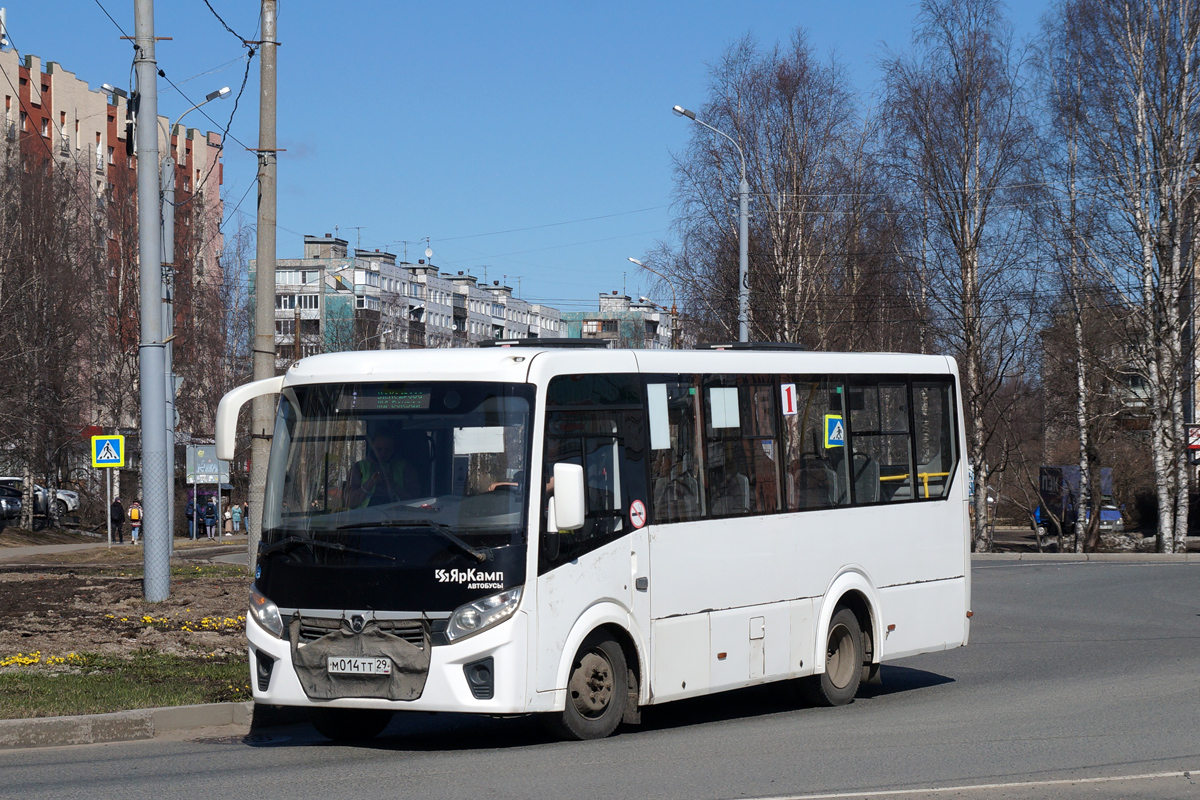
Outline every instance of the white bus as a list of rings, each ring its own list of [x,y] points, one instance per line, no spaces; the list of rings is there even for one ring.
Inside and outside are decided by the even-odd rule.
[[[366,738],[380,733],[396,710],[470,712],[494,715],[541,714],[563,737],[583,739],[608,736],[621,722],[637,723],[640,707],[767,682],[801,679],[819,704],[847,704],[884,661],[964,645],[969,634],[970,574],[962,416],[955,362],[943,356],[813,353],[750,347],[691,351],[594,349],[577,344],[326,354],[300,360],[282,376],[233,389],[220,403],[217,425],[218,458],[232,458],[238,408],[255,395],[280,394],[263,508],[262,538],[247,624],[253,692],[257,703],[309,707],[319,732],[333,739]]]

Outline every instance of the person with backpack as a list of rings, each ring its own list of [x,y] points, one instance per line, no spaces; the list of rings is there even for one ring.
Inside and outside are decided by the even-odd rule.
[[[211,540],[216,537],[217,513],[215,507],[211,500],[206,505],[204,511],[204,518],[206,526],[206,530],[207,538]]]
[[[185,515],[187,522],[187,534],[193,541],[196,537],[195,520],[196,510],[194,500],[189,499],[185,508]]]
[[[125,520],[125,510],[118,497],[113,500],[110,509],[110,520],[115,538],[118,544],[123,544],[123,528]]]
[[[242,515],[242,506],[239,504],[234,504],[231,509],[233,534],[240,534],[241,530]]]
[[[131,505],[128,512],[128,516],[131,523],[131,544],[138,545],[141,526],[142,514],[142,508],[139,500],[135,500]]]

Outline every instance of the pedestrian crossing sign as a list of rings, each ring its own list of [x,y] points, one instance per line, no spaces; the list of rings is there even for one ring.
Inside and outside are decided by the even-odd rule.
[[[124,437],[120,435],[91,436],[92,466],[96,468],[117,468],[124,467]]]
[[[845,429],[842,415],[838,414],[824,414],[825,430],[825,448],[841,447],[845,446]]]

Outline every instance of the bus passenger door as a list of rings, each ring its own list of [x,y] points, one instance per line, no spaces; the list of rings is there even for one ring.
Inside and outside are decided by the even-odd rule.
[[[630,549],[629,526],[620,507],[621,476],[618,440],[612,436],[561,439],[547,442],[548,469],[553,475],[553,463],[563,462],[581,464],[584,468],[586,517],[584,525],[580,530],[542,533],[539,561],[537,629],[538,649],[538,691],[556,690],[557,673],[571,631],[582,618],[607,606],[625,610],[629,605],[632,588],[629,572]]]
[[[536,690],[542,692],[560,689],[559,667],[573,656],[580,637],[604,623],[630,630],[630,611],[635,593],[644,598],[647,592],[636,592],[633,565],[636,534],[643,533],[646,522],[644,420],[640,378],[631,355],[614,353],[604,358],[616,362],[610,372],[552,376],[547,385],[542,471],[546,497],[542,501],[537,581]],[[583,466],[585,486],[585,523],[578,531],[550,532],[546,529],[546,498],[553,495],[553,465],[565,461]]]

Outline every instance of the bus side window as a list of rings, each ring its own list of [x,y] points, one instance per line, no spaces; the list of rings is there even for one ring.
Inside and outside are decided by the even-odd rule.
[[[786,510],[793,511],[849,504],[849,486],[848,465],[844,456],[844,394],[842,385],[823,377],[783,376],[780,380],[780,396],[788,392],[782,418],[784,429]]]
[[[646,385],[650,434],[650,475],[653,521],[658,523],[687,521],[701,518],[705,514],[702,452],[698,445],[700,412],[700,386],[692,376],[653,376]]]
[[[913,414],[915,422],[914,436],[917,461],[918,498],[923,499],[943,497],[948,489],[951,477],[957,466],[956,438],[954,434],[952,385],[949,381],[913,382]]]
[[[641,405],[640,382],[637,375],[562,375],[551,380],[548,391],[543,467],[542,531],[545,532],[547,500],[553,493],[552,479],[554,464],[565,462],[581,465],[584,471],[585,491],[585,524],[580,530],[559,533],[557,554],[540,553],[538,570],[542,572],[573,560],[625,534],[631,529],[626,514],[632,499],[645,500],[644,453],[641,448],[644,412]]]
[[[852,449],[851,474],[855,504],[914,500],[912,458],[907,387],[904,383],[882,382],[875,384],[851,386],[849,435]]]
[[[779,497],[775,447],[775,390],[766,376],[741,375],[704,376],[707,503],[711,517],[719,517],[775,512],[779,507]]]

